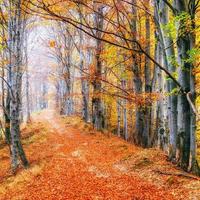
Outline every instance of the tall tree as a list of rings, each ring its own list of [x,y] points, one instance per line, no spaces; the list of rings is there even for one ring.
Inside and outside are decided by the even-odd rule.
[[[88,65],[91,63],[87,62],[84,63],[84,56],[83,46],[83,42],[87,42],[85,41],[84,40],[84,36],[82,31],[80,30],[79,29],[79,47],[80,65],[81,83],[82,102],[83,115],[83,119],[87,122],[88,122],[90,117],[89,114],[89,84],[87,79],[85,78],[86,74],[84,74],[84,72],[86,73],[84,68],[84,64],[86,65]],[[81,30],[82,29],[82,25],[83,17],[82,8],[80,5],[79,10],[79,16],[81,24],[80,23],[80,28]],[[90,52],[87,52],[85,60],[88,61],[87,57],[91,55],[87,55]]]
[[[99,39],[97,39],[96,42],[95,56],[94,73],[93,90],[92,109],[93,114],[92,119],[94,126],[97,130],[102,130],[104,127],[104,120],[102,102],[101,96],[102,88],[101,78],[102,76],[102,68],[101,53],[103,49],[103,42]],[[94,15],[94,21],[96,29],[95,34],[97,38],[102,38],[103,22],[104,22],[103,15],[103,5],[96,3],[95,2],[94,6],[97,11]]]
[[[195,129],[196,125],[195,114],[190,105],[188,99],[188,95],[192,94],[191,100],[194,105],[195,103],[195,90],[193,70],[194,67],[192,63],[188,62],[189,53],[194,46],[194,40],[195,42],[193,31],[194,27],[192,25],[188,31],[187,26],[188,21],[193,24],[195,13],[195,4],[196,6],[195,0],[190,1],[184,0],[175,0],[174,3],[174,10],[173,10],[178,21],[177,28],[177,33],[178,41],[177,39],[178,62],[179,66],[178,71],[178,75],[179,75],[178,79],[185,92],[178,95],[178,104],[177,108],[179,112],[178,113],[178,128],[179,150],[180,151],[179,158],[180,165],[184,170],[188,170],[190,162],[190,157],[191,143],[194,147],[194,140],[193,138],[196,130]],[[192,159],[192,166],[193,170],[196,170],[196,161],[193,154]]]
[[[171,74],[175,74],[176,72],[176,62],[174,61],[175,57],[174,43],[172,37],[166,27],[170,22],[169,19],[169,9],[165,3],[164,1],[155,1],[155,13],[156,22],[158,23],[159,35],[162,47],[163,55],[163,59],[167,69]],[[175,92],[177,88],[177,86],[172,79],[168,79],[167,84],[167,89],[170,94],[168,98],[168,102],[169,124],[170,137],[169,141],[170,145],[169,150],[169,155],[170,159],[174,161],[176,160],[177,140],[177,96]]]
[[[143,134],[144,138],[144,145],[145,147],[149,147],[150,145],[151,127],[151,94],[152,90],[151,79],[151,63],[149,59],[150,58],[145,57],[145,67],[144,71],[145,75],[145,96],[146,94],[145,100],[144,117],[145,117],[144,130]],[[146,52],[149,56],[151,53],[151,52],[150,46],[151,48],[150,39],[151,32],[150,29],[151,29],[150,24],[150,17],[148,13],[146,13],[145,20],[146,38]],[[147,0],[147,8],[148,10],[150,6],[149,3],[150,3],[149,0]]]
[[[135,120],[135,142],[140,145],[145,146],[146,141],[143,140],[144,126],[144,117],[141,105],[137,105],[136,103]],[[139,56],[134,50],[132,54],[133,64],[132,68],[133,74],[134,90],[137,96],[142,94],[142,87],[141,72],[141,68],[139,62]],[[136,0],[132,0],[132,13],[131,30],[133,35],[132,36],[132,40],[135,41],[137,36],[138,31],[137,24],[137,9],[136,4],[137,6],[137,2]],[[137,47],[137,45],[134,41],[131,48],[136,49]]]
[[[21,98],[22,76],[23,72],[22,65],[22,47],[23,43],[22,32],[23,28],[22,27],[22,15],[21,0],[9,0],[9,14],[8,25],[9,35],[8,33],[9,61],[10,69],[8,77],[9,77],[10,85],[10,121],[11,143],[12,170],[13,168],[14,172],[17,168],[19,163],[19,159],[21,160],[23,165],[26,167],[28,166],[28,161],[22,146],[20,135],[20,110]]]

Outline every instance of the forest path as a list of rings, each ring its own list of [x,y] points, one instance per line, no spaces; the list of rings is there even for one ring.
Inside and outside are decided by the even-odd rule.
[[[77,127],[71,125],[73,118],[66,119],[54,114],[53,110],[48,110],[34,116],[34,125],[31,129],[34,133],[32,137],[27,140],[24,144],[27,155],[31,163],[31,167],[27,170],[20,170],[16,176],[6,178],[0,188],[0,200],[7,200],[62,200],[151,200],[162,200],[179,199],[173,197],[171,187],[157,186],[161,183],[156,184],[149,180],[147,181],[148,174],[142,174],[143,167],[152,163],[145,158],[142,163],[140,158],[139,166],[129,164],[129,168],[125,163],[133,156],[138,156],[138,148],[116,137],[110,137],[97,133],[90,134],[80,131],[78,123]],[[136,172],[141,170],[141,175]],[[24,132],[28,131],[25,128]],[[181,194],[178,198],[181,199]],[[130,171],[131,167],[133,172]],[[135,166],[135,172],[133,169]]]

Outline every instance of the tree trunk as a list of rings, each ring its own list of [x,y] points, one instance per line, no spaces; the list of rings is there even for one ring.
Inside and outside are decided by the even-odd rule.
[[[10,95],[10,123],[11,139],[12,169],[15,171],[17,168],[19,163],[18,159],[22,160],[22,164],[26,167],[28,166],[28,161],[26,158],[24,151],[22,147],[20,136],[20,109],[21,98],[22,76],[23,73],[22,68],[22,36],[21,31],[22,29],[21,24],[22,26],[21,15],[21,2],[20,0],[16,0],[14,1],[10,1],[9,20],[9,31],[11,31],[12,32],[8,35],[11,36],[7,39],[10,41],[10,46],[14,47],[10,49],[10,55],[10,79],[11,86]]]
[[[152,108],[151,96],[152,89],[151,82],[151,75],[150,62],[149,58],[145,57],[145,67],[144,71],[145,75],[145,94],[147,95],[145,98],[145,102],[144,115],[145,119],[143,136],[143,142],[142,142],[144,147],[150,147],[150,143],[151,127],[151,112]],[[146,51],[150,56],[150,33],[151,35],[150,28],[150,18],[148,13],[146,13],[146,20],[145,24],[146,28]],[[147,5],[149,8],[149,0],[147,1]]]
[[[171,37],[167,31],[166,33],[165,27],[169,22],[169,13],[168,8],[164,1],[155,1],[155,15],[158,25],[160,41],[161,41],[162,48],[165,64],[167,67],[168,71],[172,74],[176,72],[176,67],[174,63],[173,65],[173,59],[175,59],[175,52],[172,38]],[[176,85],[173,80],[167,80],[167,92],[171,93],[168,98],[168,109],[169,133],[169,158],[174,161],[176,160],[177,138],[177,96],[174,92],[177,86]]]
[[[184,170],[188,170],[190,159],[191,137],[194,133],[190,133],[194,131],[195,131],[194,127],[194,114],[191,110],[189,103],[185,94],[182,93],[178,95],[178,129],[179,151],[179,161],[180,165]],[[192,89],[194,93],[194,84],[193,77],[191,77],[193,66],[191,63],[187,62],[187,60],[189,57],[188,53],[191,49],[191,35],[187,31],[185,28],[186,19],[181,19],[179,22],[177,31],[178,35],[177,45],[178,57],[178,62],[179,66],[178,73],[179,75],[178,79],[183,88],[186,93]],[[177,13],[177,16],[182,15],[180,14],[186,13],[191,16],[189,12],[188,14],[188,2],[185,0],[175,0],[175,4],[174,5],[176,9]]]
[[[159,98],[152,109],[151,117],[152,119],[152,132],[150,140],[151,144],[151,146],[155,146],[159,145],[160,147],[160,138],[159,131],[161,127],[164,127],[162,115],[161,111],[163,99],[159,97]],[[161,82],[163,82],[162,77],[161,70],[155,64],[154,69],[152,81],[152,92],[155,92],[162,95],[163,91],[162,92]],[[161,46],[158,35],[159,35],[157,30],[156,29],[155,35],[155,39],[156,39],[154,56],[156,61],[159,63],[163,62],[162,61],[162,56],[160,56],[161,48]]]
[[[123,131],[125,140],[127,141],[129,137],[128,132],[128,126],[127,111],[127,100],[125,99],[123,99]],[[122,88],[125,92],[126,88],[126,80],[124,79],[123,78],[121,82]]]
[[[197,128],[196,121],[196,116],[193,112],[191,108],[190,107],[190,111],[192,114],[191,116],[190,127],[191,125],[190,130],[190,157],[189,170],[196,174],[200,176],[200,168],[199,166],[196,158],[197,156],[196,147],[197,149],[196,140],[196,126]],[[195,76],[193,72],[193,70],[194,66],[192,65],[190,69],[190,84],[191,100],[195,106],[196,95],[195,88]],[[192,29],[194,30],[196,26],[195,21],[195,10],[194,12],[195,6],[195,1],[191,1],[191,14],[190,12],[191,17]],[[195,48],[196,38],[195,32],[191,32],[190,37],[190,49],[191,49]],[[194,62],[195,64],[195,61]]]
[[[100,57],[102,50],[102,41],[100,40],[96,40],[96,52],[95,58],[96,62],[95,67],[95,77],[93,83],[93,96],[92,103],[93,117],[93,121],[92,119],[95,128],[98,130],[102,130],[104,127],[104,119],[102,106],[101,91],[101,86],[102,68],[102,62]],[[97,28],[96,33],[97,38],[101,38],[102,37],[102,33],[99,30],[103,30],[103,7],[100,6],[98,9],[98,13],[95,13],[95,23]]]
[[[25,36],[24,42],[25,42],[24,48],[25,60],[25,80],[26,96],[26,121],[29,122],[31,121],[31,116],[30,112],[31,114],[30,107],[30,90],[29,75],[28,59],[28,37],[27,39],[28,35],[27,34],[29,33],[25,32],[24,36]]]
[[[83,77],[85,76],[84,71],[84,60],[83,43],[83,33],[80,29],[79,34],[79,46],[80,64],[80,68],[81,80],[81,84],[82,102],[82,108],[83,106],[82,112],[83,118],[85,122],[88,122],[89,120],[89,87],[88,80],[85,78]],[[82,24],[82,16],[81,11],[80,9],[79,16],[80,21]],[[90,64],[86,62],[86,65],[88,65]],[[82,25],[80,25],[80,28],[82,28]],[[87,53],[89,53],[88,51]]]
[[[141,106],[136,104],[135,113],[135,143],[139,145],[144,145],[142,144],[144,129],[144,114],[142,109]],[[135,93],[137,95],[142,93],[142,84],[141,75],[141,71],[138,60],[138,55],[135,55],[137,54],[133,52],[132,58],[133,60],[133,65],[132,69],[133,73],[133,81]],[[132,0],[132,4],[133,4],[132,8],[132,12],[133,16],[131,27],[133,35],[133,40],[136,39],[137,27],[137,10],[135,6],[133,5],[135,5],[137,1],[136,0]],[[133,49],[137,48],[136,47],[135,43],[133,43]]]
[[[120,98],[118,98],[117,103],[117,136],[120,137],[121,137],[121,102]]]

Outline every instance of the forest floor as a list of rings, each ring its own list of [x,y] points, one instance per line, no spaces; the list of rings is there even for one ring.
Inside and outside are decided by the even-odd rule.
[[[12,175],[9,170],[9,149],[2,143],[0,147],[0,200],[98,200],[178,200],[182,199],[187,200],[200,200],[200,181],[197,177],[184,173],[168,162],[165,154],[157,149],[144,149],[137,147],[109,134],[95,132],[90,125],[82,122],[78,117],[66,118],[55,115],[53,111],[44,111],[34,115],[32,123],[22,129],[23,134],[23,143],[27,156],[30,161],[30,168],[26,169],[20,169],[16,175]]]

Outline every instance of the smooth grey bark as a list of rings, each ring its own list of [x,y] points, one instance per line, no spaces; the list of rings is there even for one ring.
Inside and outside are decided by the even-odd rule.
[[[28,165],[28,161],[27,159],[21,143],[20,134],[20,111],[22,79],[22,48],[21,50],[22,44],[22,23],[21,18],[22,20],[21,7],[21,0],[10,0],[9,3],[9,22],[8,24],[10,33],[8,39],[11,48],[9,49],[10,53],[9,52],[10,58],[10,88],[11,86],[10,95],[10,120],[11,142],[11,150],[12,168],[14,172],[17,168],[19,163],[19,157],[22,162],[22,163],[26,168]]]
[[[121,100],[119,97],[117,100],[117,136],[120,137],[121,137]]]
[[[162,99],[158,99],[160,100],[156,101],[155,106],[153,106],[151,115],[152,121],[152,133],[150,139],[151,146],[156,146],[160,144],[160,138],[159,131],[160,127],[163,127],[163,120],[161,112],[162,104]],[[152,92],[155,92],[159,94],[162,94],[162,90],[161,86],[162,78],[161,70],[155,65],[154,64],[154,69],[152,81]],[[159,63],[161,63],[162,56],[160,56],[161,48],[161,47],[158,35],[159,35],[157,30],[156,28],[155,35],[155,40],[156,38],[155,47],[154,56],[155,60]]]
[[[152,119],[155,120],[155,126],[154,124],[153,134],[151,138],[151,145],[153,146],[157,146],[161,149],[166,151],[167,149],[167,121],[165,109],[166,109],[166,100],[163,96],[164,93],[166,88],[164,87],[164,83],[163,74],[159,67],[158,68],[155,64],[154,69],[154,75],[152,81],[152,91],[157,93],[160,94],[158,101],[156,102],[156,106],[154,112],[152,109]],[[163,63],[164,61],[164,57],[162,51],[162,47],[159,36],[158,31],[158,29],[155,35],[156,40],[155,51],[155,60],[159,63]]]
[[[26,104],[26,121],[29,122],[31,121],[31,117],[30,102],[30,90],[29,75],[28,59],[28,34],[25,30],[24,39],[24,56],[25,62],[24,60],[25,66],[25,88]]]
[[[127,100],[125,99],[123,99],[123,131],[124,137],[126,141],[129,139],[128,130],[128,121],[127,117],[128,119],[127,112]],[[126,90],[126,84],[127,84],[125,79],[122,79],[121,84],[123,90]]]
[[[66,100],[64,111],[67,116],[68,114],[68,116],[72,114],[72,107],[73,103],[72,100],[73,102],[71,95],[72,88],[71,75],[71,70],[70,72],[71,64],[71,59],[69,54],[67,57],[67,59],[68,61],[66,66],[64,68],[65,72],[64,70],[65,78],[64,76],[66,86],[65,90]]]
[[[94,126],[97,130],[101,130],[103,129],[105,125],[103,113],[102,102],[101,96],[102,88],[101,90],[102,85],[101,81],[102,73],[102,62],[100,57],[102,50],[102,41],[100,40],[96,40],[96,45],[95,60],[96,62],[94,68],[94,74],[93,89],[92,108],[92,121]],[[101,38],[102,37],[102,33],[98,30],[103,30],[103,8],[102,6],[98,6],[98,9],[97,7],[98,12],[94,14],[95,20],[94,18],[95,25],[97,28],[96,33],[95,33],[97,38]]]
[[[85,77],[84,70],[87,70],[85,69],[84,68],[84,59],[83,44],[84,40],[83,33],[80,29],[79,34],[79,47],[80,65],[81,83],[82,102],[82,108],[83,120],[84,118],[85,122],[89,122],[89,85],[88,81]],[[82,16],[81,11],[80,9],[79,16],[80,21],[82,24]],[[87,60],[86,58],[86,65],[88,65],[91,63],[87,62]],[[82,29],[82,25],[80,25],[81,30]],[[91,52],[86,52],[89,53]]]
[[[8,86],[6,89],[6,98],[4,107],[5,107],[4,113],[5,123],[5,133],[7,145],[8,144],[10,145],[11,144],[11,140],[10,125],[10,89]],[[10,82],[10,65],[8,65],[7,81],[9,84]]]
[[[161,43],[163,54],[163,56],[164,62],[168,70],[173,75],[176,71],[176,66],[172,63],[175,58],[175,52],[172,38],[171,37],[167,31],[166,32],[165,27],[169,22],[169,11],[167,6],[164,1],[156,0],[155,1],[155,17],[157,21],[157,25],[159,30],[159,35]],[[167,92],[171,93],[168,98],[168,113],[169,141],[169,156],[170,160],[174,161],[176,160],[177,140],[177,96],[174,91],[175,91],[177,87],[173,80],[169,79],[168,81],[167,79]]]
[[[143,146],[142,142],[144,130],[144,114],[140,105],[136,105],[135,112],[135,135],[134,139],[136,144]],[[134,52],[133,51],[132,57],[133,63],[132,67],[133,75],[133,80],[134,90],[136,95],[139,94],[139,96],[142,92],[142,88],[141,71],[140,66],[138,60],[139,62],[138,55]],[[133,35],[133,40],[136,39],[137,27],[137,8],[134,6],[132,6],[132,12],[133,16],[131,24],[131,28]],[[135,5],[136,5],[137,1],[136,0],[132,0],[132,4]],[[134,42],[133,45],[133,49],[137,48],[136,44]]]
[[[192,72],[194,65],[187,61],[189,57],[188,52],[193,48],[194,40],[194,36],[192,32],[188,32],[185,27],[186,20],[188,20],[183,18],[178,21],[177,28],[177,33],[178,41],[177,39],[178,62],[179,66],[178,73],[179,77],[178,78],[179,82],[182,86],[185,92],[178,95],[178,130],[179,152],[179,164],[184,170],[188,170],[189,166],[198,170],[196,166],[195,155],[192,156],[193,158],[191,159],[191,144],[194,150],[195,143],[194,138],[192,140],[191,136],[195,138],[195,129],[196,125],[195,114],[192,110],[187,98],[186,93],[190,92],[192,96],[191,100],[194,105],[195,103],[195,94],[194,77]],[[189,20],[191,20],[195,14],[195,10],[193,6],[188,11],[189,4],[194,5],[195,1],[193,0],[189,2],[186,0],[174,0],[174,7],[176,11],[176,16],[180,16],[181,14],[186,13],[190,18]],[[192,163],[189,162],[193,159]]]
[[[151,127],[151,112],[152,108],[151,95],[152,90],[151,79],[151,64],[149,58],[145,57],[145,67],[144,71],[145,79],[145,92],[147,96],[145,99],[144,116],[145,120],[143,134],[143,142],[142,142],[144,147],[150,147],[150,143]],[[150,28],[150,18],[148,13],[146,13],[145,30],[146,28],[146,51],[148,54],[149,55],[151,54],[150,49],[150,33],[151,35]],[[149,6],[149,1],[147,1],[147,6]]]
[[[200,175],[200,168],[196,158],[197,157],[197,153],[196,148],[197,150],[196,137],[196,127],[197,129],[196,120],[196,116],[194,113],[191,115],[190,128],[190,157],[189,170],[198,175]],[[192,65],[190,69],[190,86],[191,96],[191,100],[195,106],[196,93],[195,88],[195,76],[193,72],[193,70],[194,66]],[[191,28],[194,30],[196,28],[195,19],[195,2],[194,0],[190,2],[191,4],[191,9],[190,13],[191,19]],[[191,32],[190,37],[190,49],[192,49],[195,47],[196,41],[196,36],[194,32]],[[191,108],[190,109],[191,114],[193,112]]]
[[[169,149],[169,157],[171,160],[175,160],[176,159],[176,155],[177,133],[177,95],[175,94],[171,94],[169,97],[168,104],[169,102],[168,110],[169,108],[169,128],[170,132]],[[173,42],[172,38],[161,28],[161,30],[163,34],[164,50],[166,55],[165,60],[166,58],[166,63],[168,67],[169,72],[172,74],[176,72],[176,66],[173,65],[171,60],[175,59],[175,54]],[[164,1],[160,2],[160,19],[161,25],[162,27],[168,24],[169,20],[169,16],[168,9],[165,3],[163,2]],[[169,92],[173,92],[176,87],[177,87],[173,80],[168,80],[168,84]]]
[[[5,121],[5,133],[7,145],[8,143],[10,146],[11,140],[10,125],[10,88],[7,87],[6,92],[7,90],[6,94],[5,107],[4,115]],[[10,81],[8,79],[9,76],[7,76],[7,82],[10,83]]]
[[[82,84],[83,88],[82,89],[82,94],[84,94],[84,100],[83,98],[84,104],[84,111],[85,119],[88,123],[90,120],[90,108],[89,103],[90,105],[89,99],[90,101],[89,94],[89,82],[87,78],[89,77],[85,76],[87,77],[82,80],[83,81]],[[88,49],[87,48],[86,55],[86,60],[84,70],[89,71],[89,67],[91,64],[91,60],[92,54],[91,56],[92,52]]]

